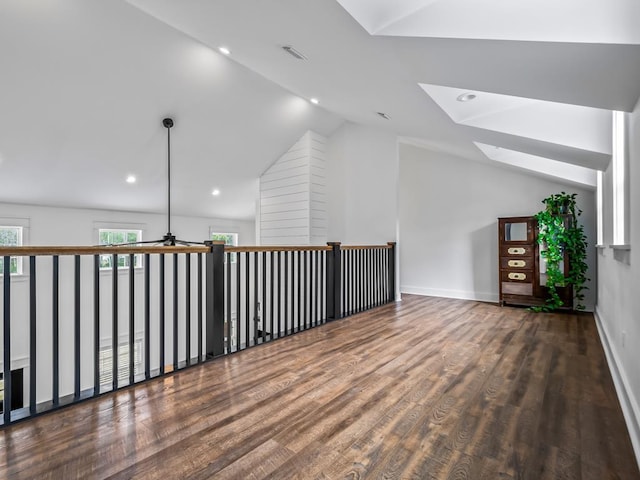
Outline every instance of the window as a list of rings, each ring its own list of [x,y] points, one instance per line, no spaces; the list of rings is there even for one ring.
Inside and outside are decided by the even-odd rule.
[[[99,229],[99,245],[134,244],[142,240],[142,230],[118,229]],[[100,269],[108,269],[112,268],[113,255],[100,255]],[[129,255],[118,255],[118,268],[129,268]],[[137,253],[134,257],[134,268],[142,268],[142,255]]]
[[[100,385],[111,385],[113,378],[113,351],[111,345],[100,348],[99,359]],[[129,343],[121,343],[118,347],[118,384],[121,385],[128,382],[129,374]],[[134,375],[140,374],[142,367],[142,341],[139,339],[134,341]]]
[[[597,203],[596,207],[597,235],[597,245],[600,246],[604,245],[604,223],[603,219],[604,211],[604,192],[603,190],[604,186],[603,181],[604,173],[601,171],[597,171],[597,176],[596,197]]]
[[[612,160],[613,190],[613,241],[614,245],[624,245],[628,243],[628,234],[627,229],[629,200],[627,186],[627,153],[626,118],[625,113],[617,111],[613,113],[613,137]]]
[[[23,227],[19,226],[0,226],[0,246],[22,246],[23,242]],[[10,257],[10,265],[9,270],[11,275],[20,275],[23,273],[22,266],[22,257]],[[0,256],[0,277],[4,271],[4,258]]]
[[[218,241],[223,241],[226,246],[238,246],[238,233],[221,233],[211,232],[211,240]],[[236,263],[236,252],[230,253],[231,263]]]

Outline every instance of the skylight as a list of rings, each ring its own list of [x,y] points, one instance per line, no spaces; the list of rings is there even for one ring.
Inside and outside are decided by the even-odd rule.
[[[475,0],[361,0],[337,0],[371,35],[528,41],[621,44],[640,44],[640,31],[637,27],[637,20],[640,16],[640,3],[636,0],[487,0],[480,2]]]
[[[611,112],[607,110],[499,94],[425,84],[419,84],[424,90],[447,114],[455,123],[503,133],[605,154],[611,154]],[[470,93],[477,95],[472,101],[462,102],[457,100],[460,96]]]
[[[595,187],[597,182],[597,173],[595,170],[567,163],[490,145],[474,142],[474,143],[489,159],[539,173],[559,179],[591,187]]]

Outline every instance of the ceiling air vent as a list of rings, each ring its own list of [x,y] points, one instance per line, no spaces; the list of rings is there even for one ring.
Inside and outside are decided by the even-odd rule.
[[[282,46],[283,50],[288,53],[295,58],[299,60],[307,60],[307,57],[293,47],[289,45]]]

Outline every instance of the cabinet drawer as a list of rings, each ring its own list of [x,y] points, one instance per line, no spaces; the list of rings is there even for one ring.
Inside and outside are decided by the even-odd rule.
[[[500,249],[500,256],[503,257],[509,256],[514,257],[518,257],[525,256],[532,257],[534,249],[532,245],[527,245],[509,246],[503,245]]]
[[[533,284],[529,283],[502,282],[502,295],[508,295],[531,296],[533,295]]]
[[[525,270],[529,269],[533,269],[534,265],[533,257],[501,257],[500,268],[502,269],[506,269],[510,270],[515,269]]]
[[[533,283],[533,272],[530,270],[507,270],[509,271],[501,270],[501,281],[504,282],[527,283]]]

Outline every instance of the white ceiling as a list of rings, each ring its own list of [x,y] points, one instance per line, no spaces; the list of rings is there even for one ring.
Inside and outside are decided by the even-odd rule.
[[[640,95],[640,51],[635,1],[615,0],[583,3],[589,15],[571,18],[570,38],[553,41],[524,41],[515,34],[478,37],[460,31],[445,2],[417,0],[369,0],[365,2],[322,0],[110,0],[50,0],[39,2],[4,0],[0,5],[0,155],[1,201],[164,212],[165,204],[166,131],[160,120],[171,115],[177,124],[172,131],[174,212],[195,215],[249,218],[253,215],[257,177],[309,128],[327,136],[345,120],[390,131],[419,144],[474,160],[488,161],[475,142],[591,168],[605,168],[610,156],[602,112],[594,114],[594,124],[582,114],[593,109],[633,111]],[[498,108],[500,116],[477,112],[457,122],[440,105],[452,100],[426,94],[419,84],[449,88],[452,95],[459,90],[499,94],[584,107],[574,107],[573,124],[546,133],[507,129],[509,110]],[[421,16],[434,8],[452,29],[446,38],[389,35],[416,12]],[[605,30],[619,31],[618,44],[609,37],[590,40],[574,32],[578,27],[597,33],[590,23],[598,5]],[[543,103],[517,109],[522,127],[533,117],[541,118],[557,107]],[[544,33],[534,16],[558,12],[557,3],[546,9],[538,2],[528,31]],[[282,51],[282,45],[292,45],[309,58],[300,62]],[[233,52],[228,58],[216,52],[219,45],[227,45]],[[139,182],[130,186],[123,181],[128,173],[137,174]],[[319,108],[304,101],[312,96],[321,99]],[[353,19],[354,7],[365,13],[365,18]],[[223,192],[218,198],[209,194],[215,186]],[[548,21],[544,30],[552,30],[556,17]],[[386,112],[392,120],[383,120],[375,112]],[[494,12],[495,22],[509,20]],[[496,7],[500,2],[482,2]]]

